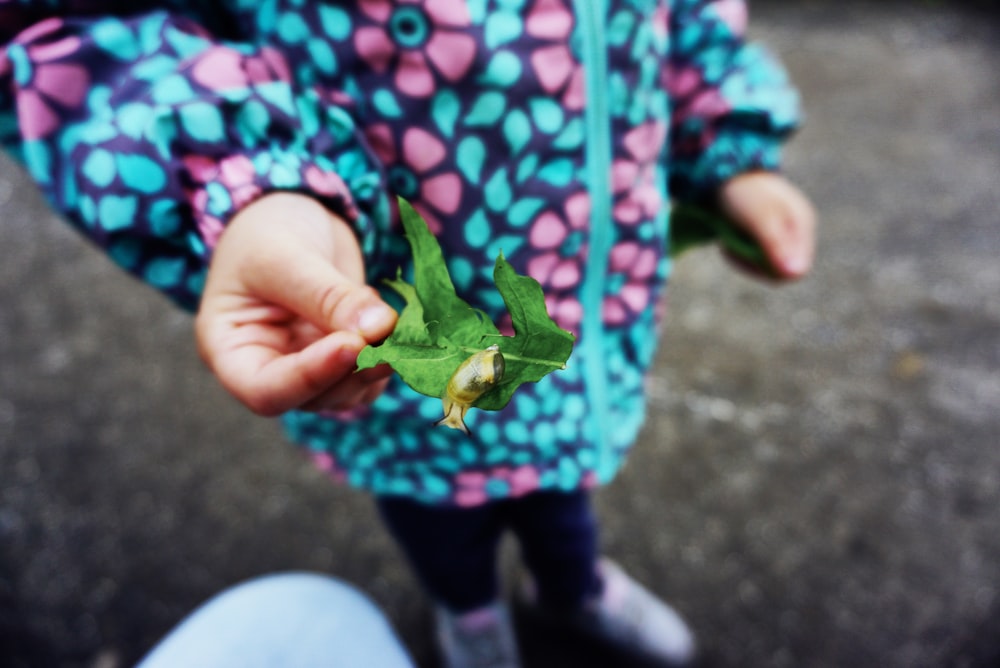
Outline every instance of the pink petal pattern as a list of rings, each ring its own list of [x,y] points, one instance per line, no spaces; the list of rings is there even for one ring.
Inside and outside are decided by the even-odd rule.
[[[560,41],[568,37],[574,25],[573,15],[560,0],[538,0],[529,14],[525,24],[525,29],[528,34],[535,37]]]
[[[443,144],[430,133],[422,128],[416,127],[407,130],[403,136],[403,155],[408,164],[419,173],[424,173],[443,161],[446,156],[446,150]]]
[[[453,501],[460,507],[468,507],[481,504],[489,499],[486,488],[491,481],[506,483],[509,496],[516,498],[537,490],[540,485],[540,476],[538,470],[529,464],[515,467],[499,466],[485,471],[472,471],[459,473],[454,480],[456,488]]]
[[[34,61],[43,62],[52,62],[69,56],[80,49],[82,42],[78,37],[72,36],[64,37],[54,42],[37,44],[31,46],[28,50],[29,57]]]
[[[745,33],[748,25],[748,15],[746,5],[743,0],[719,0],[714,3],[713,8],[718,15],[727,25],[730,31],[737,35],[741,35]]]
[[[639,167],[635,162],[626,160],[615,160],[612,166],[612,186],[613,192],[620,192],[625,190],[632,186],[638,180],[639,172]]]
[[[240,63],[241,55],[232,50],[222,47],[214,47],[202,54],[192,68],[192,76],[196,82],[205,87],[215,90],[225,90],[245,86],[247,82],[247,77]]]
[[[550,249],[556,247],[564,241],[568,233],[566,227],[558,216],[550,212],[545,212],[538,217],[529,234],[529,241],[533,247],[538,248]]]
[[[345,202],[348,198],[349,190],[339,175],[334,172],[326,171],[320,169],[314,165],[310,165],[306,170],[304,174],[305,181],[310,188],[317,193],[329,196],[341,195],[345,196]]]
[[[615,326],[623,324],[627,318],[627,313],[621,301],[613,297],[609,297],[604,300],[602,311],[602,316],[604,321],[609,324]]]
[[[363,0],[358,4],[362,12],[371,18],[379,22],[384,23],[388,21],[391,15],[394,6],[390,0]]]
[[[366,137],[372,149],[384,164],[394,164],[398,159],[395,144],[393,139],[391,126],[383,123],[369,125],[364,131]]]
[[[411,202],[420,215],[423,217],[428,227],[433,234],[438,235],[442,233],[444,229],[444,226],[432,210],[423,203],[418,201],[419,202]]]
[[[379,27],[359,27],[354,34],[354,44],[359,54],[376,73],[384,73],[388,68],[389,64],[395,53],[395,47],[384,30]]]
[[[580,327],[583,317],[583,308],[581,303],[577,299],[570,297],[559,297],[550,294],[546,296],[546,306],[550,315],[557,323],[561,327],[572,333],[576,336],[580,336]]]
[[[21,91],[17,99],[17,113],[19,126],[24,137],[29,140],[39,139],[47,136],[54,131],[59,125],[60,120],[58,115],[50,109],[44,98],[36,91],[30,89]]]
[[[585,229],[589,223],[591,212],[591,199],[589,193],[584,191],[573,194],[568,197],[564,206],[568,220],[572,229]]]
[[[581,272],[577,263],[572,261],[564,261],[559,264],[552,273],[549,279],[551,287],[558,290],[567,289],[573,287],[579,283],[581,279]]]
[[[450,28],[463,28],[469,26],[472,21],[466,0],[425,0],[423,5],[425,10],[431,18],[435,25]]]
[[[57,33],[64,27],[64,21],[60,18],[49,18],[38,22],[22,31],[18,35],[18,42],[25,43],[29,43],[39,41],[43,39],[48,35]]]
[[[527,267],[527,274],[544,286],[548,284],[549,278],[554,271],[560,260],[558,255],[554,253],[545,253],[534,257],[529,260]]]
[[[462,180],[456,173],[446,173],[425,180],[421,187],[421,195],[422,199],[439,211],[446,214],[453,214],[458,210],[462,193]]]
[[[567,47],[563,46],[554,46],[537,49],[531,54],[531,62],[534,71],[544,89],[551,94],[556,92],[563,87],[572,74],[575,64]]]
[[[447,81],[455,82],[462,78],[469,70],[474,60],[476,53],[476,41],[468,35],[437,32],[431,37],[426,46],[427,57]]]
[[[255,79],[251,72],[251,80],[255,82],[271,80],[275,78],[282,81],[292,81],[292,77],[291,70],[286,59],[283,54],[276,49],[269,47],[263,47],[260,53],[260,62],[266,63],[270,71],[274,73],[275,77],[269,76],[265,79]],[[251,59],[255,63],[258,59]]]
[[[646,287],[637,285],[627,285],[621,290],[620,297],[623,303],[634,313],[641,312],[646,306],[650,297],[650,292]]]
[[[631,155],[637,162],[644,163],[655,161],[663,149],[667,134],[667,128],[664,123],[653,121],[643,124],[628,132],[623,141],[625,147]]]
[[[569,83],[563,97],[563,103],[566,108],[573,111],[577,111],[584,108],[586,101],[583,67],[576,67],[571,75]]]
[[[433,75],[429,69],[424,54],[418,51],[403,51],[399,57],[399,65],[396,72],[395,83],[399,90],[406,94],[414,97],[423,98],[429,97],[433,94],[435,89]]]

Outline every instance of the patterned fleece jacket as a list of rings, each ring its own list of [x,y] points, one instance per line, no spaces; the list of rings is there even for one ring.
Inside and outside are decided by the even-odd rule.
[[[264,193],[281,189],[308,193],[353,224],[365,255],[369,282],[376,285],[410,260],[391,204],[397,194],[411,200],[438,236],[460,296],[501,321],[504,306],[492,284],[492,266],[500,249],[516,269],[541,282],[552,317],[579,338],[567,368],[521,389],[502,412],[471,411],[468,421],[475,437],[429,425],[442,414],[440,400],[417,395],[397,380],[370,408],[343,415],[288,414],[284,419],[292,437],[335,476],[378,494],[403,495],[430,503],[468,505],[542,489],[575,489],[607,482],[618,471],[644,420],[643,378],[652,361],[656,340],[656,306],[668,273],[667,233],[669,201],[704,199],[725,179],[749,169],[777,169],[781,142],[797,124],[797,98],[781,68],[763,49],[744,40],[746,13],[742,0],[241,0],[192,1],[0,0],[0,141],[26,167],[53,206],[122,266],[187,308],[196,308],[213,247],[233,213]]]

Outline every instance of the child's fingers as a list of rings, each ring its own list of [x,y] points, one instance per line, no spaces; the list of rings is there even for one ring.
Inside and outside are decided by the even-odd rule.
[[[276,194],[264,197],[240,211],[217,243],[195,325],[199,352],[225,387],[242,402],[258,414],[273,415],[310,404],[324,395],[343,405],[371,396],[383,370],[353,377],[358,353],[368,343],[379,341],[390,335],[396,321],[396,312],[381,300],[377,292],[364,284],[364,262],[352,229],[307,197]]]
[[[223,299],[213,307],[228,311],[245,308],[248,303],[276,305],[312,323],[322,332],[347,331],[359,334],[370,343],[387,337],[395,325],[396,313],[381,300],[377,292],[365,285],[364,262],[358,240],[349,225],[333,215],[312,199],[297,194],[275,193],[264,197],[243,209],[226,228],[215,249],[205,292],[213,298]]]
[[[337,411],[349,409],[361,404],[368,404],[375,400],[384,390],[393,371],[388,365],[382,365],[353,373],[326,391],[300,407],[304,411]]]
[[[796,188],[779,176],[766,173],[758,173],[736,178],[725,188],[723,205],[728,214],[760,243],[776,278],[795,279],[804,276],[811,268],[814,256],[815,234],[815,213],[807,198]]]
[[[266,343],[250,340],[241,345],[218,351],[209,362],[220,381],[235,397],[259,415],[273,416],[308,405],[318,397],[329,393],[333,387],[344,384],[346,393],[354,392],[361,398],[364,388],[352,378],[356,365],[357,355],[366,343],[358,334],[346,332],[335,332],[296,352],[286,353]]]
[[[779,222],[774,226],[777,230],[773,260],[777,269],[785,278],[799,278],[808,273],[812,266],[815,249],[815,215],[810,204],[796,192],[783,201],[784,206],[781,212],[775,215]]]
[[[346,277],[323,256],[299,253],[292,261],[286,261],[276,254],[261,258],[255,270],[246,272],[244,280],[255,298],[282,306],[311,322],[325,332],[341,331],[357,333],[367,342],[379,342],[391,333],[397,318],[396,312],[383,301],[375,290]]]
[[[764,222],[755,227],[755,232],[774,272],[780,278],[799,278],[808,273],[812,263],[812,248],[809,239],[800,225],[794,217],[795,213],[782,210],[764,212]]]

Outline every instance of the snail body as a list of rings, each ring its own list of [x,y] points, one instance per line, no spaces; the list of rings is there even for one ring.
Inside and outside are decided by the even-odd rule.
[[[503,377],[505,366],[504,358],[497,345],[493,345],[472,355],[461,363],[449,380],[442,398],[444,417],[434,424],[457,429],[469,435],[469,431],[464,422],[464,416],[473,403],[488,391],[497,385]]]

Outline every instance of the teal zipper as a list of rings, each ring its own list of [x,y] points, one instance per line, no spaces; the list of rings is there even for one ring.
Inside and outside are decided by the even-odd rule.
[[[582,291],[583,316],[582,331],[585,382],[591,407],[590,416],[592,429],[598,441],[598,473],[606,471],[608,463],[607,398],[606,370],[604,365],[602,308],[608,261],[613,237],[611,209],[611,188],[610,175],[612,158],[610,116],[607,99],[608,81],[608,58],[606,38],[604,31],[607,0],[577,0],[575,6],[583,43],[582,58],[586,81],[587,105],[585,111],[587,134],[586,164],[592,208],[586,276]]]

